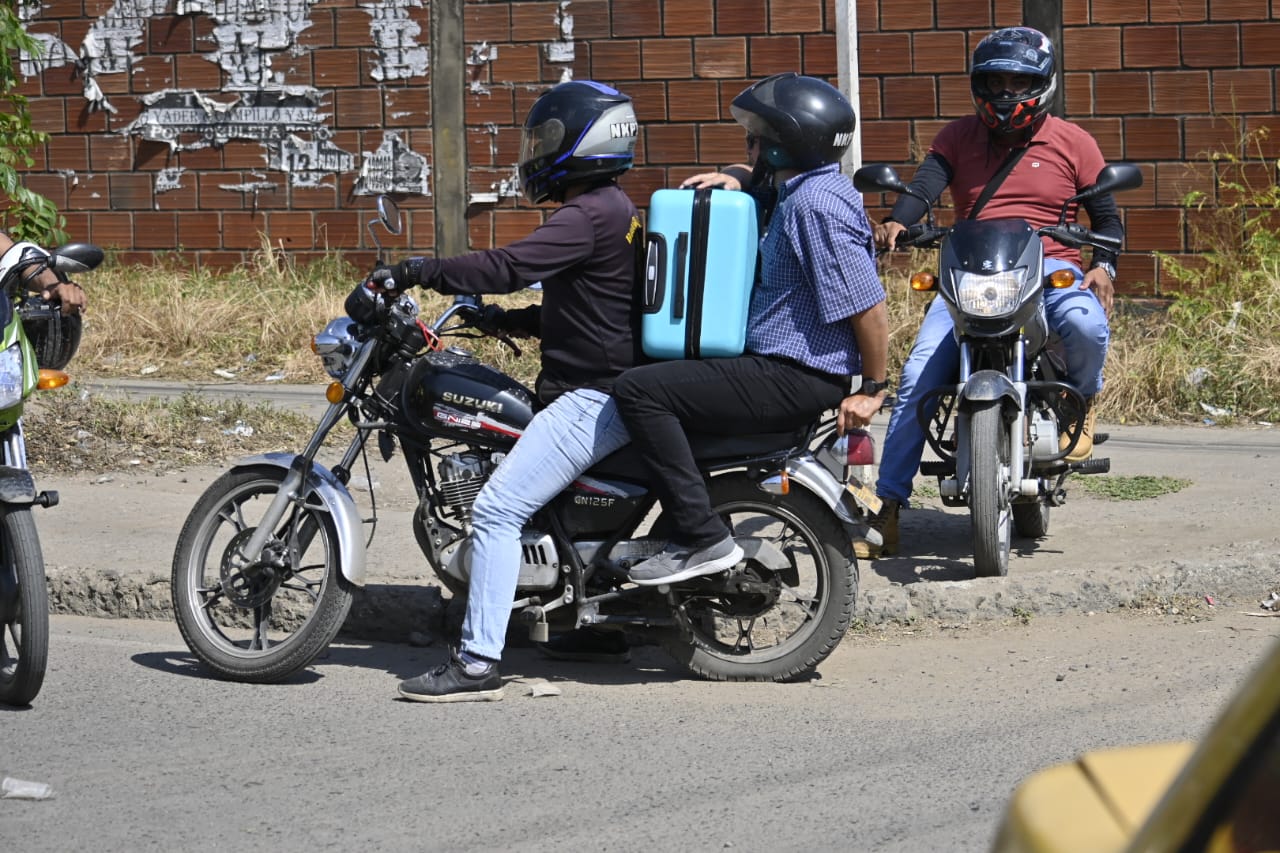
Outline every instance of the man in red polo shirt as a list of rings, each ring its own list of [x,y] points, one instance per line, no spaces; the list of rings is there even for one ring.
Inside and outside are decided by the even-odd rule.
[[[1054,45],[1045,35],[1026,26],[998,30],[982,40],[974,51],[970,74],[975,115],[951,122],[938,133],[910,185],[923,196],[935,200],[949,187],[958,219],[967,218],[986,185],[1016,149],[1027,149],[979,213],[978,219],[1023,218],[1034,228],[1057,223],[1063,201],[1095,182],[1105,162],[1095,139],[1080,127],[1048,113],[1056,86]],[[885,507],[873,523],[884,538],[883,553],[893,553],[898,543],[898,508],[908,501],[926,438],[916,416],[917,394],[954,380],[959,358],[952,322],[943,300],[933,300],[903,370],[882,453],[877,489]],[[1046,314],[1051,329],[1061,337],[1066,353],[1067,375],[1089,402],[1084,428],[1070,461],[1078,461],[1091,456],[1094,419],[1092,400],[1100,390],[1109,337],[1108,317],[1114,297],[1115,254],[1095,249],[1089,271],[1083,271],[1080,252],[1044,237],[1046,274],[1059,269],[1073,269],[1079,286],[1045,292]],[[893,248],[900,232],[926,214],[926,204],[904,193],[874,235],[878,246]],[[1093,231],[1122,239],[1124,230],[1111,195],[1093,197],[1084,203]],[[868,542],[856,542],[858,557],[879,556]],[[1069,208],[1069,220],[1078,212]]]

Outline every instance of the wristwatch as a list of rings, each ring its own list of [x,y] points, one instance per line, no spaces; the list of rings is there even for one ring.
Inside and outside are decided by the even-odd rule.
[[[862,385],[858,390],[854,392],[855,395],[874,396],[889,388],[889,383],[887,380],[883,381],[878,381],[871,379],[864,379]]]
[[[1117,273],[1116,268],[1112,263],[1105,261],[1097,261],[1092,264],[1091,268],[1102,269],[1108,276],[1113,283],[1115,282]]]

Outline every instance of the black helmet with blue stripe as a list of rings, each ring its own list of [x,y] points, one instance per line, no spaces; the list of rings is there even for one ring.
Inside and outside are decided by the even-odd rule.
[[[638,126],[631,98],[613,88],[595,81],[570,81],[558,85],[545,92],[535,101],[524,122],[518,168],[524,195],[536,204],[548,200],[563,202],[566,188],[572,184],[599,181],[622,173],[633,165]]]

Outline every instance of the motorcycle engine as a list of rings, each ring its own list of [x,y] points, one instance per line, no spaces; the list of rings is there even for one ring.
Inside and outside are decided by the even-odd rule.
[[[475,499],[493,471],[506,454],[470,453],[460,453],[442,457],[438,467],[440,493],[444,502],[446,514],[465,523],[469,523]]]

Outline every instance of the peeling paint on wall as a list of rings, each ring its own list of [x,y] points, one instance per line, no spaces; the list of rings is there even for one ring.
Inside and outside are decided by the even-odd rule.
[[[217,63],[228,76],[223,89],[251,89],[282,85],[284,78],[283,72],[272,72],[273,55],[287,51],[299,56],[303,51],[297,44],[297,36],[312,25],[309,19],[311,9],[318,0],[177,0],[174,12],[179,15],[205,14],[215,21],[213,36],[218,48],[204,56],[210,61]],[[151,0],[163,6],[170,0]]]
[[[378,52],[378,61],[371,70],[371,76],[378,81],[400,80],[427,74],[429,65],[429,49],[416,41],[421,34],[421,26],[409,16],[409,8],[423,8],[422,0],[376,0],[372,2],[363,2],[359,5],[371,18],[370,30],[372,41]]]
[[[157,172],[154,182],[154,194],[158,195],[182,188],[182,176],[186,170],[181,167],[166,167]]]
[[[382,193],[402,193],[430,196],[429,182],[430,166],[425,156],[413,152],[401,139],[396,132],[384,132],[382,143],[376,151],[363,153],[364,160],[354,190],[357,195],[374,195]]]
[[[335,173],[348,172],[354,168],[355,158],[352,153],[342,150],[328,140],[327,134],[316,134],[320,138],[308,140],[291,134],[270,151],[268,162],[269,167],[290,173],[292,185],[300,187],[318,187],[324,185],[325,179]]]
[[[558,40],[545,44],[546,57],[548,62],[557,63],[572,63],[575,59],[575,48],[573,32],[574,26],[573,16],[568,12],[571,0],[561,0],[556,11],[554,19],[560,36]]]
[[[469,89],[472,94],[490,94],[490,90],[484,83],[485,72],[491,63],[497,59],[498,55],[497,47],[489,45],[486,41],[472,47],[466,61],[470,78]]]

